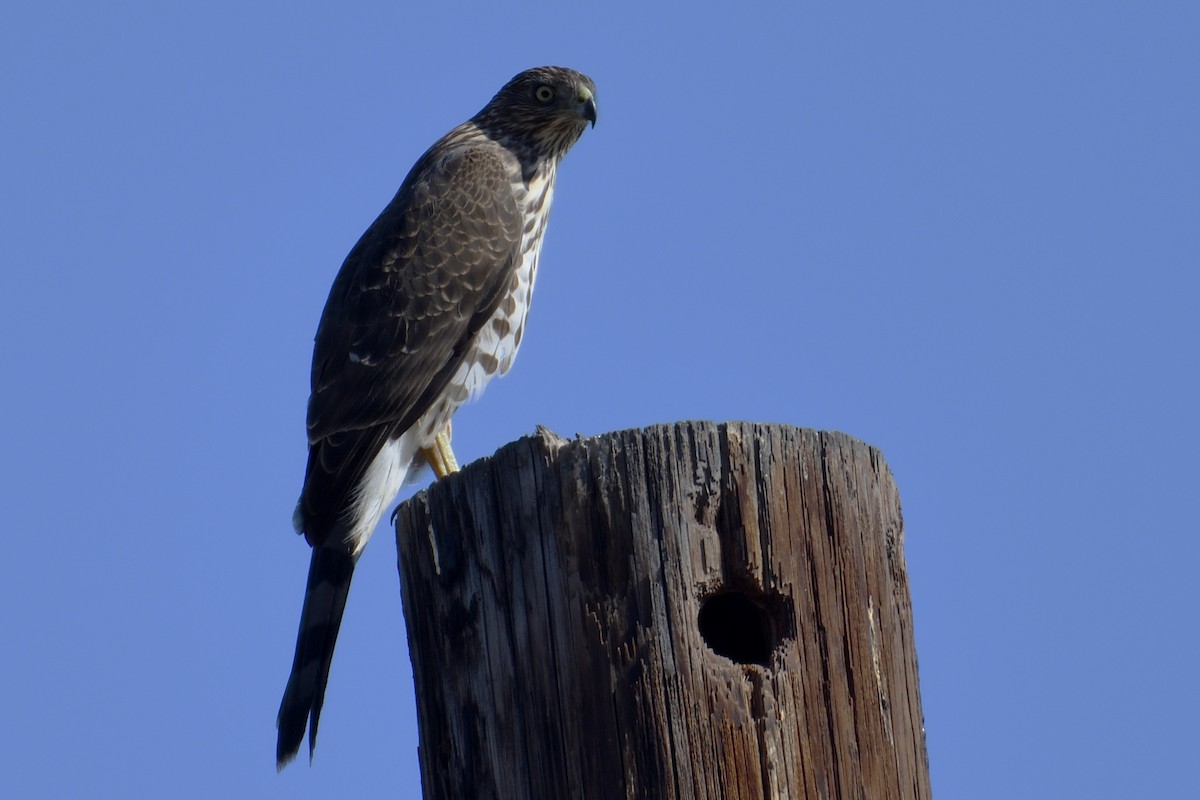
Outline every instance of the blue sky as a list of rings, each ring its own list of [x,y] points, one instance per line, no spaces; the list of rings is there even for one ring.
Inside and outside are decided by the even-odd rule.
[[[291,658],[309,552],[289,526],[305,463],[304,415],[312,335],[330,283],[344,255],[431,141],[478,109],[515,72],[545,62],[576,67],[597,81],[600,118],[563,164],[526,339],[514,371],[456,417],[456,452],[468,462],[541,425],[584,435],[687,418],[773,421],[848,432],[882,448],[901,489],[933,787],[939,798],[1195,797],[1197,620],[1197,350],[1200,343],[1200,6],[1187,3],[1034,2],[780,7],[501,4],[408,10],[400,4],[214,3],[29,4],[9,10],[0,38],[0,328],[6,361],[0,412],[7,425],[1,494],[9,545],[1,591],[6,697],[0,734],[5,796],[418,796],[415,713],[392,541],[383,527],[359,565],[332,673],[315,764],[274,773],[274,717]]]

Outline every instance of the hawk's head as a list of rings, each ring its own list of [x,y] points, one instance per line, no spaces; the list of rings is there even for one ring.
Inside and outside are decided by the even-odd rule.
[[[594,126],[597,116],[594,83],[589,77],[573,70],[561,67],[539,67],[522,72],[509,81],[473,119],[489,136],[532,152],[535,157],[558,159],[576,142],[589,122]]]

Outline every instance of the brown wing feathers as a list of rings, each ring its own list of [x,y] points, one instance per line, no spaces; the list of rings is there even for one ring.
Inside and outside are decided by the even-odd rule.
[[[311,450],[302,498],[306,534],[313,545],[323,541],[382,442],[409,428],[446,387],[471,339],[496,310],[518,260],[522,219],[499,156],[471,149],[451,158],[422,160],[392,201],[355,247],[336,280],[318,330],[308,422]]]

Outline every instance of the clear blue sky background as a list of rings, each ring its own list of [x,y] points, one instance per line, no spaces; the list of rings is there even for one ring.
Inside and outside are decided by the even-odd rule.
[[[49,2],[9,7],[0,36],[0,210],[4,556],[0,795],[11,797],[285,797],[418,796],[417,729],[393,546],[384,527],[360,563],[333,669],[316,761],[274,773],[274,718],[291,657],[309,551],[289,527],[305,461],[304,415],[312,335],[331,280],[346,252],[433,139],[477,110],[517,70],[547,62],[573,66],[595,77],[601,117],[563,164],[528,334],[515,370],[455,421],[459,457],[472,461],[543,423],[564,434],[587,434],[689,418],[764,420],[845,431],[881,447],[901,486],[933,785],[938,798],[1197,797],[1198,345],[1200,341],[1200,5],[1193,3],[1036,2],[749,6],[608,4],[584,6],[181,2],[80,4]]]

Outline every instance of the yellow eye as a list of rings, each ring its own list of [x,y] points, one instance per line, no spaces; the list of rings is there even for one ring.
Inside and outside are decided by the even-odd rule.
[[[555,97],[555,92],[553,88],[547,85],[541,85],[536,88],[534,94],[535,98],[540,102],[544,104],[552,102]]]

